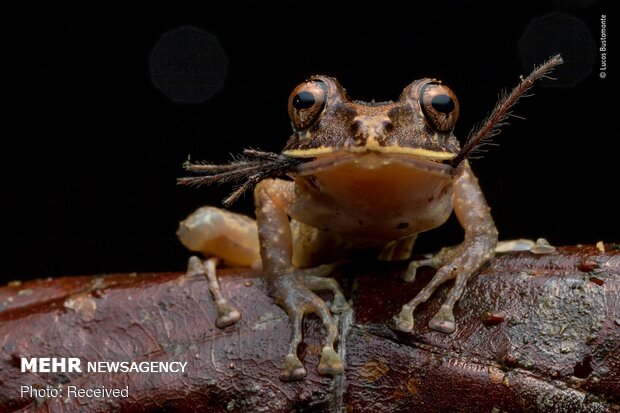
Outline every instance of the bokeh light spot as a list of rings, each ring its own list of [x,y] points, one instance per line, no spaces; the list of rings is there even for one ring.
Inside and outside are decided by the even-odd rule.
[[[228,65],[228,60],[216,36],[203,30],[190,26],[184,26],[165,33],[161,36],[151,52],[149,59],[152,84],[173,101],[181,103],[197,103],[204,102],[223,87]]]
[[[535,65],[540,64],[553,55],[561,53],[565,63],[554,70],[552,76],[558,80],[552,81],[545,79],[541,83],[547,86],[558,86],[567,87],[576,85],[590,73],[594,67],[597,47],[593,37],[586,24],[580,19],[564,13],[555,12],[533,19],[524,32],[519,42],[519,50],[523,69],[525,73],[529,73]]]

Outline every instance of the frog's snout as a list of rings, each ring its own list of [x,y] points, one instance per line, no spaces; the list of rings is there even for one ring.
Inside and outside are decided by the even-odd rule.
[[[354,146],[365,146],[369,147],[378,146],[386,146],[388,133],[394,129],[391,119],[386,114],[378,114],[376,115],[359,115],[354,118],[352,122],[352,135],[355,140]]]

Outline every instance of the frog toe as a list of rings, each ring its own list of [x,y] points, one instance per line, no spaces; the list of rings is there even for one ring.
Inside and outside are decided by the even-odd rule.
[[[449,334],[453,333],[456,329],[456,325],[454,316],[451,308],[442,307],[429,322],[429,328],[435,331],[441,332],[445,334]]]
[[[349,303],[346,300],[343,295],[338,295],[334,297],[334,301],[330,307],[330,311],[334,314],[339,314],[349,309],[350,307]]]
[[[340,374],[344,372],[344,364],[340,356],[336,353],[334,349],[330,347],[325,347],[322,351],[320,361],[318,367],[318,373],[325,375],[333,375]]]
[[[279,377],[282,381],[288,382],[293,381],[298,381],[302,379],[307,375],[307,371],[299,359],[295,354],[288,354],[285,358],[282,371]]]
[[[405,282],[410,283],[414,282],[417,272],[418,268],[422,266],[421,261],[411,261],[408,266],[407,270],[402,273],[401,277]]]
[[[218,316],[216,320],[216,326],[219,328],[224,328],[233,324],[234,324],[241,319],[241,312],[229,303],[226,301],[218,304]]]
[[[453,333],[456,329],[456,322],[448,320],[440,319],[434,317],[434,318],[429,321],[429,326],[432,330],[440,332],[445,334],[449,334]]]
[[[390,327],[395,330],[405,332],[412,332],[414,325],[413,311],[407,308],[403,308],[399,314],[393,318],[390,324]]]

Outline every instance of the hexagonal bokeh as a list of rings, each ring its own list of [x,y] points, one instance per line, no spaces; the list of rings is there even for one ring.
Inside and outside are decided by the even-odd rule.
[[[578,83],[588,75],[594,69],[597,46],[593,37],[586,24],[580,19],[565,13],[554,12],[549,14],[533,19],[525,30],[519,42],[519,50],[523,69],[525,73],[529,73],[535,65],[539,65],[553,55],[561,53],[565,63],[556,68],[552,76],[555,80],[542,79],[542,85],[570,87]]]
[[[198,103],[203,102],[223,87],[227,71],[228,61],[224,52],[218,41],[217,37],[206,31],[190,26],[183,26],[163,34],[155,45],[149,57],[149,63],[152,81],[155,87],[175,102],[184,103]]]

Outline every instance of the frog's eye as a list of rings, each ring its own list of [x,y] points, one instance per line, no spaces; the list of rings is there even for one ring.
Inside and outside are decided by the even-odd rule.
[[[327,86],[322,80],[312,80],[301,84],[294,89],[290,96],[288,104],[288,111],[295,130],[303,130],[309,128],[319,119],[325,108],[327,99]]]
[[[459,115],[459,106],[457,98],[450,88],[437,82],[430,82],[423,85],[420,90],[419,99],[419,103],[426,121],[428,125],[439,132],[448,133],[453,130]]]

